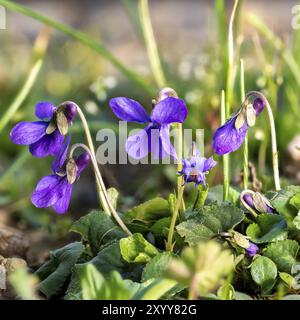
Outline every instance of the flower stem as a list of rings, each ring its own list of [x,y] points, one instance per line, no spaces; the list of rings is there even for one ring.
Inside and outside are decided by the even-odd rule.
[[[227,63],[226,84],[226,88],[225,101],[224,106],[221,106],[223,114],[222,119],[222,123],[223,125],[230,116],[230,107],[231,99],[233,88],[233,78],[234,46],[234,38],[233,29],[235,16],[239,0],[235,0],[234,6],[231,15],[229,23],[228,36],[228,42]],[[230,181],[230,158],[229,154],[223,156],[224,185],[223,194],[223,201],[227,201],[229,197]],[[225,113],[223,110],[225,108]]]
[[[177,155],[178,159],[176,160],[178,161],[177,166],[177,172],[180,172],[182,169],[183,149],[183,132],[182,125],[181,123],[177,123],[178,131],[178,136]],[[177,191],[178,197],[181,192],[183,193],[184,188],[184,184],[183,175],[179,175],[177,178]],[[185,212],[185,207],[184,198],[182,197],[179,209],[182,211],[180,212]]]
[[[166,245],[166,250],[169,251],[173,251],[174,245],[173,240],[174,232],[179,211],[183,196],[184,190],[184,188],[180,188],[180,192],[178,195],[178,196],[175,208],[172,214],[172,216],[169,230],[168,237]]]
[[[243,189],[247,189],[248,187],[249,173],[248,151],[248,132],[245,137],[244,143],[243,146]],[[245,100],[245,90],[244,71],[244,62],[242,58],[240,61],[240,90],[241,102],[242,104]]]
[[[143,32],[146,46],[151,67],[155,80],[158,86],[162,88],[166,86],[166,80],[162,68],[160,60],[157,46],[154,35],[149,12],[148,0],[139,0],[139,14],[141,22]]]
[[[222,157],[223,163],[223,199],[224,201],[228,201],[229,195],[229,180],[230,175],[229,158],[228,154],[227,154]],[[226,121],[226,117],[225,98],[225,94],[224,90],[222,90],[221,99],[221,124],[223,125]]]
[[[103,194],[102,192],[103,197],[102,201],[105,201],[107,206],[109,215],[111,214],[122,229],[122,230],[130,236],[132,234],[117,213],[110,201],[104,185],[102,187]],[[81,148],[83,149],[90,154],[91,159],[96,177],[98,181],[103,181],[101,175],[97,162],[95,155],[93,153],[86,145],[82,144],[75,144],[71,147],[70,151],[69,156],[72,157],[74,152],[77,148]]]
[[[95,161],[96,159],[95,150],[92,139],[88,124],[84,114],[79,106],[73,102],[69,102],[74,104],[76,105],[78,114],[81,120],[85,133],[91,156]],[[103,189],[104,183],[100,173],[100,180],[95,171],[95,173],[97,189],[99,197],[100,202],[103,209],[108,215],[111,215],[106,198],[104,192],[104,187]]]
[[[277,147],[276,132],[274,119],[272,109],[267,99],[262,93],[256,91],[252,91],[247,94],[246,99],[247,99],[252,96],[257,96],[261,99],[262,99],[267,109],[269,119],[271,135],[272,151],[272,158],[273,172],[274,178],[275,188],[276,192],[281,190],[279,173],[278,152]]]

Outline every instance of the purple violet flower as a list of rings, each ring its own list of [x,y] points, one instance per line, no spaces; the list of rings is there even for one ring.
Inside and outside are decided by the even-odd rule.
[[[242,196],[243,201],[252,209],[256,212],[259,213],[264,213],[273,214],[275,210],[270,202],[265,196],[258,192],[250,193],[243,192],[245,193]]]
[[[196,150],[193,142],[192,155],[192,156],[187,159],[183,159],[182,162],[183,166],[182,170],[177,173],[180,174],[184,176],[184,181],[185,185],[187,183],[194,182],[196,187],[200,184],[202,184],[206,187],[206,174],[218,163],[211,157],[208,159],[201,157],[198,150]]]
[[[31,198],[32,203],[38,208],[53,207],[57,213],[62,214],[67,212],[70,202],[73,188],[73,184],[77,181],[80,175],[90,162],[90,156],[88,152],[84,152],[79,156],[73,159],[69,159],[67,156],[70,142],[70,136],[63,145],[52,165],[53,174],[43,177],[39,182]]]
[[[230,153],[236,151],[243,144],[248,128],[254,125],[256,118],[263,110],[265,106],[264,101],[260,98],[256,98],[253,103],[253,105],[249,103],[244,103],[238,112],[216,131],[213,138],[212,147],[214,151],[217,155],[222,155]]]
[[[256,255],[259,250],[258,246],[253,243],[249,241],[249,247],[245,249],[246,254],[250,257],[252,257]]]
[[[10,136],[13,143],[20,145],[29,145],[30,152],[36,157],[40,158],[48,156],[56,156],[62,146],[64,139],[64,135],[68,132],[68,127],[76,115],[77,109],[75,105],[71,103],[65,103],[56,108],[51,102],[41,102],[36,105],[35,112],[36,117],[40,119],[40,121],[28,122],[19,122],[11,131]]]
[[[135,134],[128,137],[126,144],[126,151],[133,159],[141,159],[148,155],[150,151],[154,154],[154,159],[163,158],[168,154],[173,158],[177,159],[176,151],[170,141],[169,130],[171,123],[183,123],[187,116],[187,108],[183,100],[175,97],[174,90],[168,89],[162,89],[160,96],[149,117],[140,103],[131,99],[124,97],[119,97],[111,99],[109,104],[115,115],[120,119],[124,121],[146,124],[146,127]]]

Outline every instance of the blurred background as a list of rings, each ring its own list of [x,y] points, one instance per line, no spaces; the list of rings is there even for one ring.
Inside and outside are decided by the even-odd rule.
[[[148,90],[136,84],[98,52],[57,30],[48,30],[40,23],[29,17],[7,10],[7,30],[0,30],[0,117],[0,224],[11,225],[27,232],[31,243],[31,264],[38,264],[51,248],[66,240],[68,229],[72,221],[98,205],[92,171],[86,172],[76,186],[70,211],[66,216],[58,216],[50,210],[36,210],[30,202],[30,195],[39,179],[50,172],[51,159],[37,159],[30,156],[26,147],[17,147],[10,142],[9,133],[15,123],[22,120],[33,120],[35,103],[45,99],[57,104],[70,99],[82,106],[89,120],[94,139],[98,130],[102,128],[116,129],[117,122],[108,105],[109,98],[117,96],[127,96],[140,101],[150,112],[152,99],[158,91],[150,67],[135,0],[92,1],[92,0],[51,1],[17,1],[50,18],[63,23],[83,32],[102,45],[125,65],[138,73],[149,85]],[[210,146],[212,135],[220,123],[220,95],[226,84],[226,61],[228,22],[234,1],[174,0],[149,0],[149,7],[154,31],[168,85],[174,88],[187,103],[189,112],[185,128],[205,128],[205,149],[207,158],[212,154]],[[272,1],[246,0],[240,2],[235,27],[235,50],[234,63],[236,78],[231,108],[234,112],[240,103],[239,72],[239,59],[244,58],[246,91],[261,90],[269,100],[275,115],[283,180],[295,183],[300,182],[300,137],[299,133],[300,119],[299,99],[300,75],[300,42],[299,31],[292,28],[292,10],[297,1]],[[120,208],[127,208],[158,194],[166,195],[175,189],[176,167],[160,165],[151,166],[107,165],[101,168],[107,185],[117,188],[121,195]],[[262,184],[262,192],[272,187],[272,183],[268,120],[266,114],[262,114],[255,128],[250,130],[250,159]],[[242,154],[239,150],[232,158],[232,182],[238,188],[241,181]],[[220,164],[210,177],[209,185],[222,184],[221,159],[217,159]],[[72,127],[73,141],[84,141],[83,130],[78,120]],[[37,71],[27,93],[24,87],[34,72]],[[25,92],[22,103],[18,106],[18,98]],[[42,61],[41,67],[37,69],[36,61]]]

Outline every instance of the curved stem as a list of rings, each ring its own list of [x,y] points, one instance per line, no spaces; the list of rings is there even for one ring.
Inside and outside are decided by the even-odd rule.
[[[174,244],[173,241],[174,232],[176,223],[178,216],[179,210],[182,200],[183,196],[184,188],[181,188],[179,193],[178,196],[175,208],[172,214],[172,216],[169,230],[168,237],[166,245],[166,250],[169,251],[173,251]]]
[[[75,105],[77,109],[78,114],[81,120],[85,133],[91,156],[95,161],[96,159],[95,150],[92,139],[88,124],[84,114],[81,109],[76,103],[69,101],[63,103],[71,103]],[[109,207],[107,203],[104,191],[105,188],[103,180],[100,174],[100,180],[97,176],[95,172],[97,189],[101,205],[103,209],[106,213],[110,215],[110,212]]]
[[[77,148],[81,148],[83,149],[90,154],[93,166],[96,176],[99,181],[102,180],[102,179],[97,162],[95,157],[91,151],[86,145],[82,144],[74,144],[71,148],[69,154],[70,157],[72,157],[74,152]],[[119,216],[118,214],[112,205],[108,197],[105,196],[104,198],[107,204],[111,214],[122,229],[122,230],[130,236],[132,234]],[[106,194],[107,196],[107,193],[103,192],[104,196]]]
[[[275,188],[276,192],[281,190],[279,173],[278,152],[277,147],[276,132],[274,119],[272,109],[267,99],[262,93],[256,91],[252,91],[247,94],[246,99],[246,100],[251,96],[257,96],[262,99],[266,106],[268,114],[270,126],[271,135],[272,151],[272,156],[273,172],[274,178]]]

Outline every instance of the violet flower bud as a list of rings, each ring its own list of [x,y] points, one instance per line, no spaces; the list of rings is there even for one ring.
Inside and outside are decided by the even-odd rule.
[[[74,103],[70,102],[68,102],[65,104],[65,108],[64,113],[68,121],[68,122],[72,122],[76,116],[77,114],[77,107]]]
[[[249,241],[249,247],[245,249],[246,254],[250,257],[252,257],[256,255],[259,250],[258,246],[253,243]]]
[[[268,199],[260,193],[258,192],[253,193],[253,194],[249,192],[250,193],[245,193],[241,196],[246,205],[247,205],[253,210],[257,213],[265,213],[272,214],[274,213],[274,209]]]

